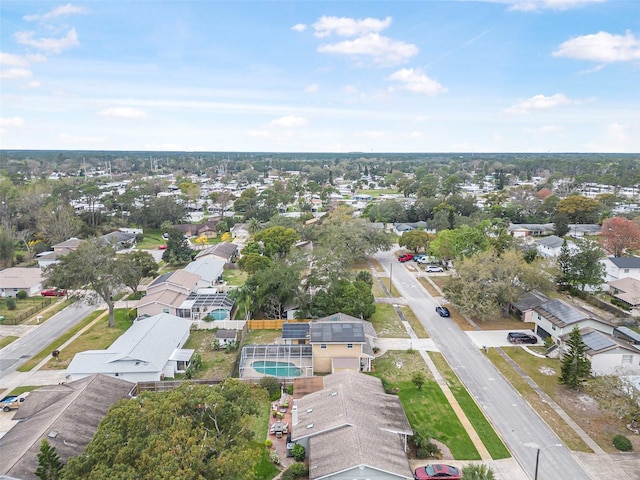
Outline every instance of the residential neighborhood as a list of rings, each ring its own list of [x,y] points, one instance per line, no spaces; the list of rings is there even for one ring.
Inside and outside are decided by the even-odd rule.
[[[557,444],[563,447],[544,451],[577,479],[604,478],[607,469],[632,479],[640,469],[637,397],[633,389],[640,389],[640,233],[636,186],[618,188],[551,175],[550,171],[501,170],[488,174],[489,162],[457,162],[458,173],[438,176],[437,161],[426,177],[419,164],[383,170],[381,160],[363,157],[330,163],[302,160],[247,159],[245,165],[221,160],[207,172],[151,171],[139,176],[96,170],[58,172],[47,188],[67,187],[70,200],[37,200],[56,215],[49,223],[20,208],[15,199],[32,194],[3,175],[4,195],[12,207],[0,212],[10,248],[2,250],[4,267],[0,272],[0,387],[6,397],[27,388],[30,393],[19,409],[2,413],[0,448],[24,452],[1,467],[0,476],[33,479],[42,454],[52,448],[76,475],[92,448],[91,437],[103,435],[99,421],[119,414],[108,406],[185,395],[185,412],[190,412],[188,388],[226,389],[227,381],[263,387],[247,415],[262,418],[251,436],[262,447],[245,466],[265,471],[254,478],[269,480],[292,469],[295,478],[326,479],[367,478],[412,479],[424,474],[426,465],[443,465],[464,473],[484,464],[499,479],[524,480],[540,469],[541,478],[553,478],[551,461],[535,465],[536,450]],[[50,409],[89,408],[83,395],[112,386],[88,424],[77,423],[84,439],[67,449],[75,416],[66,417],[64,429],[41,416]],[[67,321],[62,330],[28,356],[20,351],[43,329]],[[190,415],[215,415],[213,407],[200,401]],[[572,371],[573,357],[588,367]],[[512,338],[531,338],[531,343],[514,342]],[[542,406],[553,404],[553,415]]]

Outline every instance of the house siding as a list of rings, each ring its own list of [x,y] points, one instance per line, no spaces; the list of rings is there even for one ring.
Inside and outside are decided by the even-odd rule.
[[[593,373],[597,375],[606,375],[620,373],[635,375],[640,375],[640,351],[636,354],[621,348],[617,348],[604,352],[595,354],[590,357],[591,365]],[[632,359],[631,363],[622,363],[623,355],[631,355]]]
[[[353,358],[360,358],[362,355],[362,344],[353,344],[353,348],[349,349],[346,344],[327,344],[325,349],[321,348],[321,344],[313,344],[312,347],[314,368],[314,372],[319,373],[331,373],[332,367],[332,358],[346,357]]]

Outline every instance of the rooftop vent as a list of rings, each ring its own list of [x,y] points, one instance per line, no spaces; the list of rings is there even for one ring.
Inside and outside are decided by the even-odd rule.
[[[59,432],[55,431],[50,431],[47,436],[50,438],[56,438],[58,436]]]
[[[307,424],[306,427],[306,429],[310,429],[314,427],[314,425],[312,422],[311,424]]]
[[[308,408],[306,411],[306,413],[311,413],[313,410],[313,408]]]
[[[334,397],[338,395],[338,392],[333,392],[329,395],[332,397]]]

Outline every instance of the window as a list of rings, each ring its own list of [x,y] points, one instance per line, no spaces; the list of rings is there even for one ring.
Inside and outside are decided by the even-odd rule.
[[[347,348],[350,349],[352,349],[353,348],[353,344],[349,343],[348,345],[347,343]]]
[[[622,355],[622,364],[632,364],[633,356],[634,355]]]
[[[163,313],[168,313],[166,314],[170,313],[169,308],[163,308]]]
[[[630,269],[626,268],[625,270],[624,268],[624,273],[629,273]]]
[[[322,349],[326,349],[327,347],[327,345],[325,344],[321,344],[320,347]]]

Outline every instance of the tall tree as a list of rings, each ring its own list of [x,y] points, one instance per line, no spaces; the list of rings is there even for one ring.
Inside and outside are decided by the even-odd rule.
[[[46,286],[77,290],[74,295],[90,298],[90,291],[94,293],[107,304],[109,315],[108,327],[114,327],[114,297],[123,287],[122,273],[116,260],[114,248],[98,239],[91,239],[81,243],[76,250],[60,257],[59,263],[51,265],[44,272]]]
[[[76,215],[72,206],[64,203],[60,203],[44,209],[42,216],[38,219],[37,223],[40,230],[51,244],[55,244],[66,240],[77,235],[81,230],[83,223]]]
[[[566,214],[568,217],[571,223],[595,223],[597,219],[598,210],[600,207],[600,203],[594,199],[580,195],[571,195],[559,201],[556,207],[557,212]]]
[[[217,480],[254,478],[254,469],[261,458],[262,442],[255,442],[252,427],[268,403],[266,390],[234,379],[227,379],[221,384],[212,386],[184,383],[179,387],[166,393],[144,392],[134,399],[122,400],[112,406],[83,454],[70,459],[64,470],[64,478],[70,480],[85,478],[111,478],[144,480],[197,479],[203,478]]]
[[[591,375],[591,363],[586,356],[586,348],[582,341],[581,333],[576,325],[572,330],[567,341],[568,350],[563,355],[562,359],[561,374],[559,378],[559,383],[575,389],[581,386]]]
[[[163,231],[168,234],[168,238],[166,242],[167,247],[163,254],[162,259],[171,265],[183,265],[191,261],[191,257],[193,252],[188,241],[180,230],[165,222],[162,226]]]
[[[262,242],[264,250],[264,254],[273,259],[282,258],[289,252],[291,248],[298,239],[299,238],[297,233],[294,229],[281,226],[276,226],[267,228],[256,233],[254,236],[255,241]]]
[[[582,291],[589,287],[598,287],[604,282],[605,266],[599,261],[604,255],[598,244],[590,240],[576,240],[576,249],[570,249],[564,245],[558,259],[558,264],[560,271],[560,275],[558,278],[558,283],[567,284]]]
[[[554,290],[552,276],[547,273],[545,264],[541,261],[526,262],[521,252],[513,249],[507,250],[501,254],[492,249],[481,253],[457,263],[455,272],[444,286],[444,292],[449,300],[456,305],[461,312],[485,322],[498,316],[500,309],[505,316],[510,304],[518,299],[523,293],[533,290],[548,292]]]
[[[429,246],[430,241],[434,239],[436,235],[420,230],[412,230],[410,231],[404,232],[398,241],[399,246],[403,246],[412,251],[417,252],[425,252]]]
[[[137,294],[137,290],[142,280],[147,277],[153,277],[157,275],[158,271],[158,265],[152,255],[145,251],[135,251],[130,253],[117,256],[118,267],[121,273],[123,283],[132,290],[134,294]]]
[[[620,257],[627,251],[632,252],[640,249],[640,228],[636,222],[622,217],[613,217],[605,220],[602,225],[600,238],[602,247],[608,252],[612,254],[616,257]]]
[[[617,418],[623,418],[627,421],[632,422],[640,420],[640,391],[630,380],[631,376],[625,375],[629,373],[622,370],[614,374],[606,375],[598,375],[590,379],[585,385],[585,389],[589,395],[596,399],[603,409],[614,414]]]
[[[57,480],[62,478],[62,471],[64,466],[54,447],[49,444],[46,438],[42,440],[40,450],[37,456],[38,460],[38,466],[34,474],[41,480]]]
[[[13,230],[0,226],[0,266],[5,267],[10,267],[13,265],[14,255],[14,237]]]

